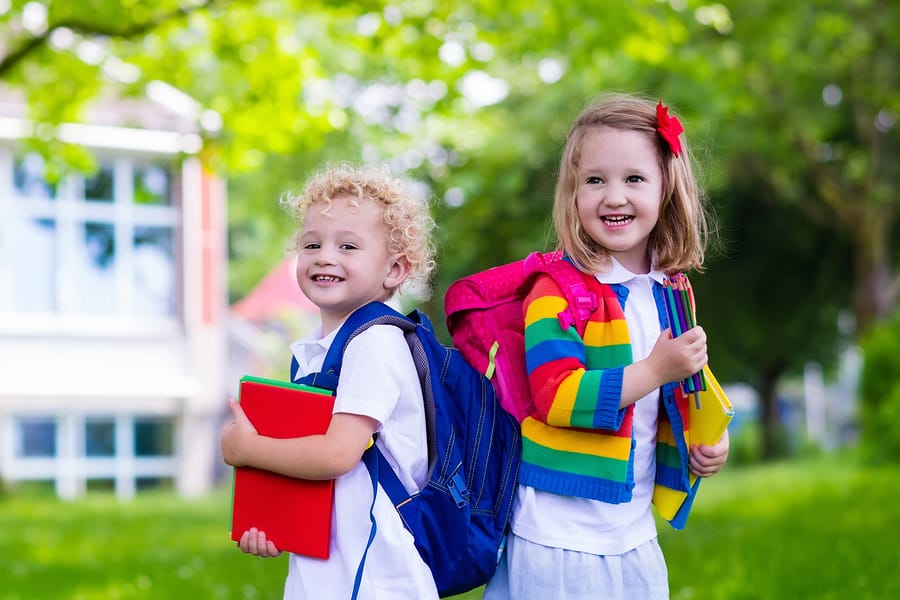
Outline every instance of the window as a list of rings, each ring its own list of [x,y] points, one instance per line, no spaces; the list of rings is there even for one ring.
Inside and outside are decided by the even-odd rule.
[[[162,315],[174,313],[176,306],[175,295],[174,242],[171,227],[135,227],[132,244],[134,255],[133,286],[135,293],[135,313],[142,314]]]
[[[48,183],[46,179],[45,167],[43,158],[39,155],[33,153],[19,158],[15,161],[14,180],[14,186],[18,195],[26,199],[35,200],[53,200],[56,196],[56,185]]]
[[[169,172],[164,168],[153,165],[138,165],[134,170],[134,203],[142,205],[162,205],[167,206],[172,204],[172,198],[170,193],[171,185]]]
[[[159,490],[174,490],[175,486],[174,477],[138,477],[135,481],[136,491]]]
[[[2,458],[6,465],[3,475],[10,481],[22,482],[53,481],[57,494],[70,499],[85,492],[113,492],[122,497],[130,497],[136,491],[155,489],[174,489],[179,462],[175,454],[177,421],[174,416],[152,415],[136,415],[128,412],[114,413],[85,413],[73,408],[55,416],[22,414],[12,415],[9,420],[12,456]],[[7,422],[0,422],[0,429],[7,431]]]
[[[101,164],[99,170],[85,181],[84,188],[84,200],[90,202],[95,202],[112,203],[114,200],[114,174],[112,166],[108,164]]]
[[[179,279],[178,248],[180,217],[172,164],[126,157],[97,157],[99,168],[90,175],[68,174],[51,184],[48,168],[40,154],[28,153],[4,163],[13,170],[11,179],[0,178],[12,182],[12,189],[0,189],[0,207],[6,204],[10,224],[5,229],[12,243],[0,247],[0,252],[14,251],[15,257],[0,257],[0,263],[8,263],[11,282],[8,305],[0,304],[0,309],[18,314],[82,316],[89,315],[132,319],[136,322],[148,316],[175,318],[178,305]]]
[[[36,217],[21,220],[18,227],[13,227],[12,232],[13,247],[22,251],[16,254],[24,259],[11,261],[12,279],[12,296],[13,310],[19,313],[48,313],[56,310],[58,293],[56,277],[54,271],[50,266],[54,264],[57,254],[57,231],[55,219]]]
[[[85,431],[84,440],[85,444],[84,453],[86,457],[110,457],[114,456],[116,451],[115,436],[115,423],[113,419],[89,418],[85,422]]]
[[[172,420],[163,418],[136,418],[134,428],[134,456],[139,457],[161,457],[174,455],[174,429]]]
[[[22,458],[38,458],[55,457],[57,452],[56,443],[56,432],[57,426],[55,420],[51,418],[27,418],[18,420],[15,452],[15,456]]]

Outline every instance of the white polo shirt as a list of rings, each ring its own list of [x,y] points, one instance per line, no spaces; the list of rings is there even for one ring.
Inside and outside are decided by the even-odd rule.
[[[353,339],[345,350],[333,412],[367,415],[378,421],[378,445],[408,491],[414,494],[425,482],[427,467],[427,450],[423,399],[414,364],[401,330],[391,325],[374,325]],[[365,465],[361,461],[349,472],[336,480],[330,558],[326,560],[291,554],[284,594],[286,600],[315,600],[350,597],[356,572],[370,533],[369,509],[372,501],[372,483]],[[412,536],[404,527],[386,492],[379,487],[374,508],[377,531],[367,556],[358,598],[362,600],[437,599],[438,594],[430,571],[414,547]],[[310,339],[294,342],[290,347],[299,364],[297,378],[319,370],[337,331],[322,339]]]

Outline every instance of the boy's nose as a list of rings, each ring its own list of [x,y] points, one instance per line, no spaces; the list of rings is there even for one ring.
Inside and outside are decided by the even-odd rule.
[[[323,247],[316,253],[315,260],[316,264],[324,265],[328,265],[335,264],[335,253],[331,250],[327,248]]]

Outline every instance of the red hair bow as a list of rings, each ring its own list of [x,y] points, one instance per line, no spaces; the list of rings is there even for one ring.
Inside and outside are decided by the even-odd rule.
[[[663,138],[668,144],[674,156],[677,157],[683,151],[678,137],[684,130],[682,125],[677,117],[669,116],[668,111],[668,107],[664,106],[660,100],[656,108],[656,112],[658,123],[657,130]]]

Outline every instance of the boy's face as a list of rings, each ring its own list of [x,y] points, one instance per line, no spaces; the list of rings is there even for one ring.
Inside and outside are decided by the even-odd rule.
[[[324,330],[326,334],[341,324],[348,315],[361,306],[375,300],[383,301],[389,298],[395,289],[406,277],[405,259],[388,251],[388,229],[382,220],[382,208],[372,199],[360,199],[357,206],[351,206],[352,196],[342,195],[334,199],[327,215],[322,214],[323,204],[312,204],[305,217],[298,256],[296,275],[300,289],[315,304],[320,308]]]

